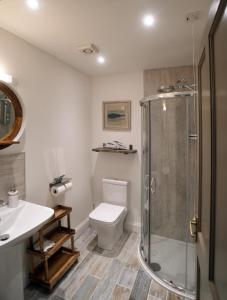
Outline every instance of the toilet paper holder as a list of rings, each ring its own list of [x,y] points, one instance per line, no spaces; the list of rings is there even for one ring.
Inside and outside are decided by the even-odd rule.
[[[72,178],[65,177],[65,175],[60,175],[62,176],[57,177],[52,180],[54,181],[49,184],[50,189],[54,186],[60,184],[64,184],[69,182],[72,181]]]

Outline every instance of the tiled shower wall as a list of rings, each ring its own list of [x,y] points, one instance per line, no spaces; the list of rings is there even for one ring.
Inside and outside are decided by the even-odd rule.
[[[194,201],[196,201],[196,176],[195,172],[196,162],[196,145],[197,141],[193,140],[187,139],[186,124],[186,119],[187,115],[185,101],[179,99],[166,102],[167,111],[163,113],[163,104],[161,100],[153,102],[151,106],[151,162],[152,176],[155,176],[156,182],[156,190],[151,199],[150,219],[151,221],[151,233],[157,235],[184,241],[189,239],[189,221],[193,216]],[[184,78],[189,82],[193,82],[193,71],[191,66],[178,67],[162,69],[148,70],[144,71],[144,92],[145,96],[157,93],[158,88],[162,85],[174,85],[180,79]],[[189,134],[197,132],[193,121],[195,114],[193,99],[191,97],[188,103],[189,117]],[[188,165],[186,158],[186,151],[188,148]]]
[[[25,199],[25,153],[17,153],[19,154],[0,155],[0,199],[4,199],[3,200],[7,199],[7,194],[9,189],[15,187],[19,191],[20,197],[21,199]]]

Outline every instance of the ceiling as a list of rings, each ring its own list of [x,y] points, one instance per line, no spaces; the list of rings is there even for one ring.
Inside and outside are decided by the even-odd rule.
[[[204,29],[211,0],[39,0],[40,6],[37,11],[33,11],[28,8],[24,0],[0,0],[0,26],[49,53],[77,69],[93,76],[135,71],[152,68],[186,65],[192,64],[192,41],[191,24],[186,22],[186,14],[195,11],[201,11],[200,19],[195,24],[196,37],[199,40]],[[102,53],[106,58],[106,63],[102,65],[97,64],[95,55],[86,56],[78,51],[77,47],[90,42],[98,46]],[[155,21],[155,25],[149,28],[145,28],[142,23],[142,19],[145,14],[153,14]]]

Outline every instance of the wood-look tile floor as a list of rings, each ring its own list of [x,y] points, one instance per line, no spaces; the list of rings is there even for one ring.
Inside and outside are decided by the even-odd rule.
[[[91,245],[95,243],[96,233],[89,227],[75,242],[76,247],[80,250],[81,254],[78,264],[71,269],[51,293],[34,284],[30,284],[25,290],[25,300],[114,300],[182,300],[182,299],[168,292],[152,280],[143,270],[138,262],[137,253],[137,249],[139,241],[139,235],[135,233],[128,234],[123,237],[124,244],[120,243],[119,249],[116,249],[116,256],[112,255],[106,255],[106,253],[100,253],[97,251],[93,251]]]

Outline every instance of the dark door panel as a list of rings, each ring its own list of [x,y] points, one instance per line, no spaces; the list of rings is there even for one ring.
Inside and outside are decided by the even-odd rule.
[[[214,0],[211,12],[203,42],[203,49],[198,67],[199,91],[200,149],[199,196],[197,250],[198,261],[197,298],[203,300],[227,300],[227,227],[226,223],[227,219],[227,115],[227,0]]]
[[[226,222],[227,200],[227,185],[226,181],[227,177],[227,101],[227,0],[221,1],[209,36],[210,44],[211,74],[212,110],[212,203],[211,226],[211,236],[210,279],[213,284],[214,292],[218,295],[220,300],[227,300],[227,229]]]

